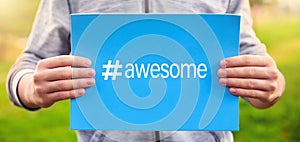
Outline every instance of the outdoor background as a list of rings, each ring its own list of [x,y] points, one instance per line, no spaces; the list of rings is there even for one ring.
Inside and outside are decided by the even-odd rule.
[[[240,131],[234,133],[235,141],[240,142],[275,142],[279,141],[296,142],[300,142],[300,73],[300,9],[300,0],[252,0],[252,6],[254,21],[254,27],[259,38],[267,45],[269,53],[274,57],[277,62],[279,68],[285,76],[286,80],[286,90],[281,100],[272,108],[265,110],[257,110],[240,99]],[[14,106],[9,102],[5,87],[5,81],[8,70],[25,46],[27,38],[31,28],[39,0],[0,0],[0,142],[6,142],[29,141],[27,142],[41,141],[45,142],[50,141],[64,142],[71,141],[76,141],[76,136],[75,132],[69,129],[69,101],[65,101],[57,103],[48,109],[43,109],[37,112],[29,112]]]

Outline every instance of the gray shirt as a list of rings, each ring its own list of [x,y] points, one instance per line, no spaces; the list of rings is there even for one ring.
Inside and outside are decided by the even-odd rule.
[[[40,6],[36,19],[25,50],[19,57],[16,62],[12,67],[7,78],[7,89],[10,99],[15,105],[26,108],[18,98],[17,90],[17,86],[20,79],[24,74],[34,72],[36,65],[39,60],[55,56],[70,54],[70,13],[143,13],[147,12],[152,13],[228,13],[241,15],[240,51],[240,54],[250,54],[265,55],[266,51],[265,47],[257,38],[252,28],[252,21],[249,4],[247,0],[192,0],[42,0]],[[158,134],[153,131],[78,131],[78,141],[156,141],[157,137],[157,134],[166,141],[186,141],[190,142],[199,141],[233,141],[232,134],[227,131],[220,131],[216,132],[206,131],[178,131],[174,132],[168,131],[160,131]]]

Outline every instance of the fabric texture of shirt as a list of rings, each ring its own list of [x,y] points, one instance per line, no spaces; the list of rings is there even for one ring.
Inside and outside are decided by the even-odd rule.
[[[203,13],[225,13],[241,15],[240,50],[241,55],[247,54],[266,55],[266,48],[257,38],[252,28],[252,19],[250,10],[249,1],[245,0],[212,0],[208,1],[200,0],[42,0],[37,14],[36,19],[25,50],[19,57],[16,62],[12,67],[7,78],[7,90],[11,101],[16,105],[31,110],[22,104],[17,93],[17,88],[19,81],[25,74],[33,72],[39,60],[55,56],[70,54],[71,50],[70,39],[70,13],[143,13],[147,12],[152,13],[194,13],[198,14]],[[84,142],[93,141],[113,142],[136,141],[142,142],[147,141],[157,141],[157,137],[155,131],[78,131],[78,141]],[[227,131],[160,131],[159,134],[161,141],[168,142],[179,142],[184,141],[188,142],[205,141],[234,141],[231,132]]]

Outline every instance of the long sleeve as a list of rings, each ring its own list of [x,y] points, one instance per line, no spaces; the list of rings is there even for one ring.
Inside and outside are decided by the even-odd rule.
[[[265,45],[260,42],[255,33],[252,26],[252,19],[249,1],[247,0],[231,0],[228,8],[226,13],[238,14],[241,15],[240,44],[240,53],[241,55],[248,54],[262,55],[266,55],[266,49]]]
[[[39,60],[59,55],[64,55],[70,53],[70,48],[69,35],[70,37],[69,28],[69,15],[70,13],[69,8],[68,1],[64,0],[42,0],[39,9],[37,13],[35,22],[28,40],[24,53],[21,54],[15,63],[11,68],[7,78],[7,91],[9,95],[10,100],[17,106],[24,107],[20,101],[18,97],[17,90],[19,80],[27,73],[33,72]]]

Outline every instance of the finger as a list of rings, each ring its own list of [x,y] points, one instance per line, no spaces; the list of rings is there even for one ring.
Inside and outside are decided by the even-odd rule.
[[[91,65],[91,61],[88,59],[83,57],[67,55],[61,55],[63,56],[58,56],[49,58],[39,61],[37,67],[41,69],[49,68],[53,68],[69,66],[85,67],[89,67]]]
[[[93,86],[95,83],[95,82],[94,78],[86,78],[82,79],[62,80],[50,82],[44,87],[45,89],[43,93],[49,93],[61,91],[67,91],[75,89],[86,88]]]
[[[85,94],[85,90],[83,89],[77,89],[73,90],[65,91],[56,92],[48,94],[50,99],[55,102],[68,99],[76,98],[84,95]]]
[[[95,76],[95,72],[94,69],[90,68],[73,68],[69,66],[67,67],[62,67],[51,69],[45,70],[40,76],[45,80],[49,81],[64,80],[82,78],[91,78]]]
[[[243,97],[252,98],[263,100],[268,100],[269,96],[269,92],[260,90],[251,90],[240,88],[229,88],[229,92],[234,95],[237,96]]]
[[[243,55],[239,56],[236,56],[224,59],[220,63],[221,68],[239,67],[246,66],[258,66],[262,67],[267,66],[270,64],[271,60],[268,56],[252,55]]]
[[[72,78],[74,79],[83,78],[90,78],[94,77],[96,73],[94,69],[90,68],[73,68],[73,74]]]
[[[269,68],[265,67],[235,67],[233,68],[223,68],[219,69],[217,73],[219,77],[224,78],[248,78],[265,79],[273,79],[277,78],[278,74],[276,70],[273,70]]]
[[[222,86],[226,86],[236,88],[240,88],[254,90],[270,91],[274,91],[275,90],[277,86],[276,82],[260,79],[251,79],[233,78],[220,78],[220,80],[219,81]]]
[[[47,69],[40,72],[35,73],[35,77],[34,75],[35,80],[42,81],[50,81],[63,80],[67,80],[72,78],[72,71],[73,73],[71,66],[67,66],[65,67],[60,67],[51,69]]]

